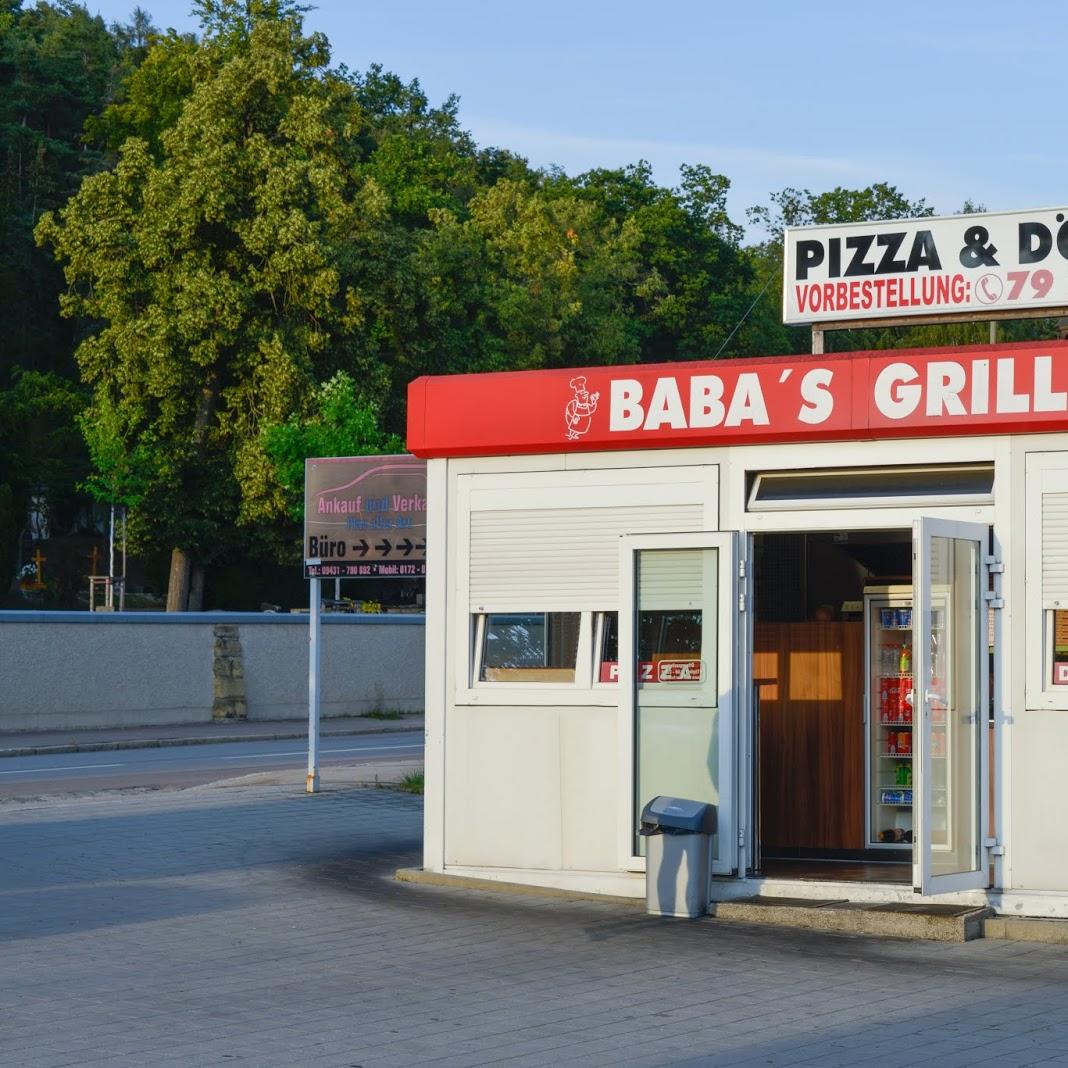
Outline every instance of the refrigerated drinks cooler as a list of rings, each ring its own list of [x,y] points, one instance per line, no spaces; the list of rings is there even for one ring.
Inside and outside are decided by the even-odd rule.
[[[869,847],[903,848],[911,844],[913,831],[913,688],[912,665],[912,586],[868,587],[865,592],[864,611],[868,679],[867,694],[867,834]]]
[[[867,706],[867,846],[897,848],[911,844],[913,833],[914,738],[914,707],[912,586],[869,587],[865,592],[866,657],[868,674]],[[951,757],[948,747],[945,710],[952,704],[944,656],[949,642],[944,594],[936,588],[932,595],[930,678],[927,686],[931,716],[931,842],[935,851],[950,847],[950,812],[947,802]]]

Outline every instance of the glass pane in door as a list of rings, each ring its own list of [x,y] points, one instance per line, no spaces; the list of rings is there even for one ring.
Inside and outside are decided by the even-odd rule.
[[[636,597],[634,625],[635,744],[634,855],[644,855],[645,841],[637,833],[642,807],[656,795],[669,795],[718,804],[719,744],[718,740],[717,601],[718,549],[649,549],[636,552]]]
[[[980,578],[980,544],[970,539],[931,536],[931,612],[925,623],[929,651],[925,725],[930,779],[930,823],[931,875],[936,876],[973,872],[979,868],[980,828],[981,742],[986,723],[982,722],[980,639],[985,626]]]

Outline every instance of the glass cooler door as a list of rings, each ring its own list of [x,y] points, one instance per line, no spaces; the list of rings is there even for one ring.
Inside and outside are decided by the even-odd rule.
[[[869,846],[908,849],[913,841],[913,761],[912,604],[906,587],[901,592],[884,596],[869,596],[866,600],[866,618],[869,670],[868,809]]]

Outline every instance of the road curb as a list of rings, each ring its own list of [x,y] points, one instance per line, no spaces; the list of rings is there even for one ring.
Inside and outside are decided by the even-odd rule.
[[[313,797],[339,789],[366,788],[397,789],[406,775],[423,770],[424,762],[421,757],[386,763],[371,760],[355,764],[329,765],[321,768],[321,787],[313,794],[305,793],[305,775],[303,769],[278,769],[251,773],[231,778],[220,779],[186,788],[192,790],[247,788],[262,786],[284,786],[298,791],[302,796]]]
[[[217,736],[200,736],[188,738],[165,738],[121,740],[10,748],[0,748],[0,758],[40,755],[55,755],[212,744],[307,739],[307,730],[300,732],[291,732],[242,736],[233,735]],[[362,730],[321,730],[320,737],[356,737],[392,733],[414,733],[423,731],[424,727],[400,726],[394,724]]]
[[[497,893],[574,902],[590,902],[623,906],[628,908],[645,906],[645,898],[605,894],[476,877],[449,873],[431,872],[421,868],[400,868],[393,873],[397,882],[430,886],[493,892]]]

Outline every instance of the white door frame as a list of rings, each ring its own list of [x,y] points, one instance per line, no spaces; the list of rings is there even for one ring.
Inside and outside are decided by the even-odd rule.
[[[664,549],[717,549],[717,667],[719,750],[718,856],[713,860],[712,871],[717,874],[732,874],[737,866],[738,815],[734,773],[736,757],[739,624],[739,590],[738,581],[739,534],[720,531],[670,534],[626,535],[620,538],[619,665],[619,718],[622,768],[620,819],[618,829],[618,851],[623,869],[645,871],[645,857],[634,856],[633,812],[636,768],[634,746],[635,652],[634,615],[636,594],[635,559],[638,551]]]
[[[990,764],[987,739],[990,705],[987,596],[989,584],[988,559],[990,526],[975,523],[924,517],[916,519],[913,526],[914,571],[913,578],[913,682],[914,702],[913,885],[916,892],[927,896],[989,887],[989,858],[986,836],[989,819]],[[929,638],[932,621],[931,541],[933,537],[970,541],[975,545],[977,566],[977,597],[973,656],[978,669],[977,696],[978,797],[974,812],[977,825],[974,829],[978,850],[976,870],[944,875],[934,875],[932,833],[933,797],[932,756],[929,738],[931,711],[927,681],[931,678]],[[1001,651],[994,645],[995,660]]]

